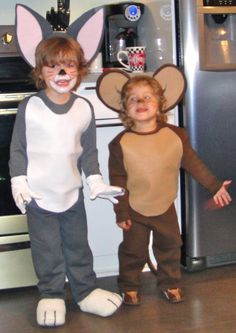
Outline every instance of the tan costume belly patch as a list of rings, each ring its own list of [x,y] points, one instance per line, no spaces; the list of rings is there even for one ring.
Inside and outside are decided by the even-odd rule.
[[[124,165],[128,175],[127,187],[129,191],[130,204],[133,209],[143,215],[148,216],[152,216],[159,215],[165,212],[173,202],[177,196],[178,184],[178,176],[183,150],[182,143],[179,137],[170,128],[166,127],[156,133],[150,134],[139,134],[131,132],[126,133],[122,138],[120,143],[122,148],[124,159]]]

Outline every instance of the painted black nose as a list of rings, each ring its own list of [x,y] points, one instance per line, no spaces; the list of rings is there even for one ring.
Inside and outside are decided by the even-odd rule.
[[[146,101],[142,98],[140,99],[139,100],[138,98],[137,103],[144,103]]]
[[[61,69],[59,73],[57,74],[60,75],[66,75],[66,73],[64,69]]]

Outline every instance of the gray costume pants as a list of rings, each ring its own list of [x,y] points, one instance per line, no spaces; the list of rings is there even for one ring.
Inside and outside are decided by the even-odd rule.
[[[39,280],[38,287],[41,298],[64,298],[65,276],[69,281],[71,290],[74,300],[78,302],[85,298],[90,292],[96,288],[96,276],[93,270],[93,258],[91,250],[88,243],[87,234],[87,222],[85,209],[83,200],[79,200],[75,205],[65,212],[59,213],[55,213],[44,210],[38,207],[35,202],[31,202],[27,208],[28,225],[31,244],[32,256],[35,270]]]
[[[172,204],[168,210],[163,214],[158,216],[146,217],[136,212],[131,209],[130,214],[132,222],[131,230],[123,232],[123,241],[119,247],[119,273],[118,282],[121,292],[135,290],[139,291],[141,283],[141,273],[143,268],[147,261],[151,229],[153,232],[153,253],[158,264],[157,277],[157,283],[160,289],[163,290],[170,288],[180,287],[181,272],[180,271],[180,260],[182,240],[181,240],[178,222],[174,204]]]

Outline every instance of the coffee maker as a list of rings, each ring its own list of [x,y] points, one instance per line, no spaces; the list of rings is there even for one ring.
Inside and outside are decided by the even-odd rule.
[[[120,64],[117,60],[117,53],[122,50],[125,50],[126,47],[134,46],[138,46],[138,25],[143,14],[144,10],[144,5],[140,3],[132,2],[123,2],[121,3],[113,4],[105,6],[105,27],[104,38],[102,48],[103,68],[120,67]]]

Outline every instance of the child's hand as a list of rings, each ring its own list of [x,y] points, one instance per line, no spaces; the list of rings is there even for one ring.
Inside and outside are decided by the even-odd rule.
[[[37,194],[31,191],[29,187],[26,175],[20,175],[22,176],[18,176],[11,178],[11,184],[12,194],[17,207],[18,207],[22,214],[26,214],[26,205],[30,203],[32,199],[41,199],[41,197]]]
[[[132,222],[129,218],[128,220],[120,222],[117,223],[120,228],[126,231],[127,231],[131,228],[132,224]]]
[[[225,205],[229,205],[232,200],[230,195],[227,190],[227,189],[230,185],[232,181],[231,180],[227,180],[225,181],[224,181],[222,186],[214,196],[213,198],[216,205],[219,206],[224,207]]]
[[[98,197],[100,198],[107,199],[113,203],[114,204],[118,204],[118,200],[114,197],[124,195],[125,192],[124,189],[116,186],[111,186],[104,183],[101,175],[92,175],[86,178],[87,182],[89,186],[91,192],[90,199],[93,200],[97,198]]]

